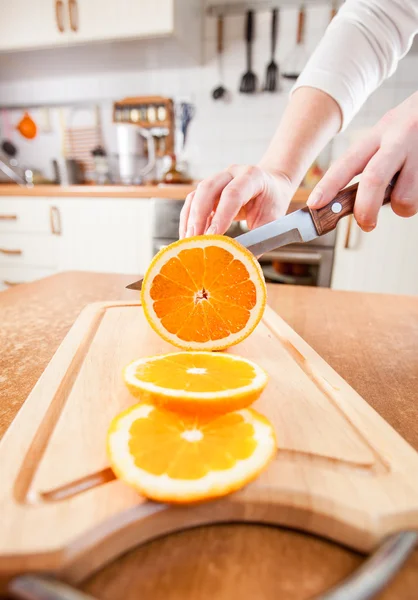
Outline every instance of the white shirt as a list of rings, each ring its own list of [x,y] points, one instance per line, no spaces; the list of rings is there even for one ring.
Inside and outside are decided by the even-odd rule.
[[[343,118],[342,129],[344,129],[371,93],[388,77],[396,70],[399,60],[407,53],[418,30],[418,0],[346,0],[328,27],[326,33],[309,60],[292,91],[302,86],[314,87],[324,91],[334,98],[341,108]]]

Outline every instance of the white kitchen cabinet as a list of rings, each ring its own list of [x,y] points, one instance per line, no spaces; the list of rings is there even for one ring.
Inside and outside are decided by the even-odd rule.
[[[0,50],[9,51],[19,49],[54,46],[62,45],[68,43],[69,24],[67,4],[67,0],[38,0],[34,1],[22,0],[0,0]]]
[[[1,17],[0,24],[0,51],[53,47],[59,45],[73,45],[82,43],[157,37],[174,38],[189,52],[199,52],[201,35],[201,3],[194,0],[37,0],[33,3],[26,0],[0,0]]]
[[[144,273],[152,257],[152,238],[154,214],[154,205],[152,199],[90,198],[30,198],[20,197],[10,198],[0,197],[0,289],[66,270],[76,270],[138,274]]]
[[[85,198],[64,198],[57,201],[61,216],[62,230],[62,245],[60,253],[60,270],[77,270],[140,274],[144,273],[152,257],[153,202],[148,199],[133,200],[116,198],[89,199]]]
[[[81,0],[68,0],[75,16],[77,28],[72,35],[72,39],[77,42],[83,42],[118,39],[157,35],[170,35],[174,29],[174,23],[173,0]]]
[[[388,205],[381,209],[377,226],[375,230],[369,233],[362,232],[353,219],[348,242],[346,245],[346,236],[349,219],[345,219],[339,224],[337,239],[331,288],[342,290],[417,295],[418,291],[418,216],[407,219],[403,219],[395,215]]]
[[[61,245],[60,228],[60,214],[54,198],[0,197],[0,290],[26,282],[51,275],[59,269]]]

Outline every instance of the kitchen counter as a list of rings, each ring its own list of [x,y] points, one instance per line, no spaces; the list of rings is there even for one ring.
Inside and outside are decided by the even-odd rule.
[[[283,598],[290,600],[306,599],[328,588],[347,575],[361,563],[362,556],[327,541],[300,532],[255,525],[223,525],[196,529],[168,536],[140,547],[113,562],[83,584],[83,590],[102,600],[133,600],[139,597],[143,600],[168,600],[182,598],[228,600],[237,596],[245,600]],[[326,289],[286,286],[269,286],[269,304],[401,434],[418,451],[418,405],[417,398],[418,364],[416,358],[418,342],[418,298],[341,292]],[[111,300],[134,299],[138,296],[124,288],[135,276],[72,272],[58,275],[0,293],[0,437],[2,436],[81,310],[89,302]],[[418,586],[418,549],[383,594],[378,597],[382,600],[414,600]]]
[[[195,189],[195,185],[140,185],[136,186],[108,185],[99,186],[93,185],[73,185],[69,186],[51,185],[35,185],[32,187],[19,186],[15,184],[2,184],[0,187],[0,196],[33,197],[81,197],[98,198],[109,197],[113,198],[117,197],[122,198],[149,198],[153,197],[166,198],[177,200],[184,200],[189,193]]]
[[[93,185],[74,185],[70,186],[50,185],[36,185],[32,187],[25,187],[14,184],[0,184],[0,196],[31,197],[66,197],[101,198],[105,197],[114,198],[163,198],[177,200],[184,200],[188,194],[196,188],[196,184],[185,185],[181,184],[175,185],[146,185],[134,186],[112,185],[99,186]],[[291,201],[295,203],[305,203],[309,195],[309,190],[300,187]]]

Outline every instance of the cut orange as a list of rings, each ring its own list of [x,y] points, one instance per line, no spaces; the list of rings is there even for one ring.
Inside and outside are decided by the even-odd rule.
[[[156,407],[152,404],[142,403],[129,409],[115,418],[112,423],[108,435],[108,452],[112,468],[117,476],[147,497],[162,502],[185,503],[201,501],[225,495],[240,488],[255,478],[273,457],[276,449],[276,443],[273,428],[267,419],[252,409],[245,409],[213,418],[200,416],[185,416]]]
[[[141,298],[146,318],[155,331],[168,342],[185,349],[220,350],[236,344],[246,338],[254,329],[262,317],[266,301],[266,286],[259,263],[250,252],[233,239],[216,235],[204,235],[180,240],[162,249],[153,259],[143,281]]]
[[[253,362],[235,355],[223,353],[184,351],[160,356],[139,359],[128,365],[124,371],[124,380],[132,394],[140,399],[164,406],[170,409],[191,412],[218,413],[247,407],[258,398],[266,385],[268,377],[266,372]]]

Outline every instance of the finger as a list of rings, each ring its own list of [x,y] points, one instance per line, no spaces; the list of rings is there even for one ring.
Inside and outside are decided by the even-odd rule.
[[[233,175],[226,170],[212,177],[204,180],[198,184],[190,209],[186,234],[187,237],[194,235],[200,235],[204,233],[208,218],[215,206],[218,199],[226,185],[232,180]]]
[[[405,162],[391,196],[391,207],[396,214],[402,217],[410,217],[418,213],[418,165],[407,159]]]
[[[208,233],[224,233],[230,226],[234,219],[248,202],[262,191],[262,171],[257,167],[248,167],[246,170],[236,177],[224,188],[212,219],[211,227],[209,228]]]
[[[405,160],[405,150],[397,144],[393,144],[388,150],[382,146],[369,162],[363,172],[359,185],[356,197],[354,211],[354,215],[358,224],[364,231],[368,232],[373,230],[377,223],[378,213],[382,205],[385,191],[393,176],[400,168]]]
[[[371,158],[379,148],[379,137],[377,132],[373,132],[355,144],[342,156],[334,162],[310,194],[307,204],[312,208],[318,209],[326,205],[331,202],[338,192],[342,189],[357,175],[361,173]]]
[[[185,202],[183,206],[180,214],[179,229],[179,238],[181,239],[185,237],[187,228],[190,210],[191,205],[193,201],[195,195],[195,191],[193,191],[187,195]]]

